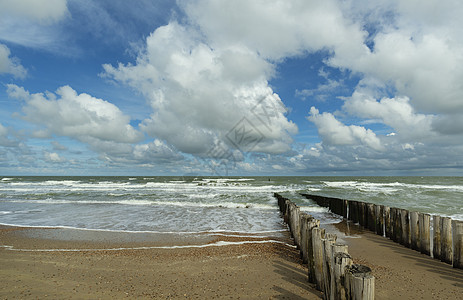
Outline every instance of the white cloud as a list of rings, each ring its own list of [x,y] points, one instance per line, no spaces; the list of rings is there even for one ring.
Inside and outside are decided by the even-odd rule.
[[[70,56],[75,54],[79,51],[74,47],[69,46],[70,37],[75,35],[64,34],[62,25],[64,20],[69,19],[70,13],[68,10],[66,0],[46,0],[42,1],[28,0],[20,0],[14,1],[4,0],[0,0],[0,40],[10,43],[33,48],[39,49],[57,54]]]
[[[48,162],[55,163],[62,163],[66,161],[66,159],[59,156],[59,154],[55,152],[44,152],[44,160]]]
[[[148,163],[164,161],[165,162],[170,162],[174,161],[183,160],[183,157],[163,142],[157,139],[152,142],[147,144],[143,144],[135,145],[133,151],[133,155],[134,159],[142,163]]]
[[[22,66],[17,58],[13,57],[10,56],[11,53],[9,49],[6,45],[0,44],[0,74],[5,73],[11,74],[16,77],[20,78],[24,78],[25,77],[27,73],[26,69]]]
[[[385,124],[393,128],[397,137],[403,140],[414,141],[420,141],[434,135],[432,131],[432,123],[434,119],[434,115],[417,114],[409,102],[409,98],[405,96],[398,96],[394,98],[384,98],[379,101],[361,91],[355,91],[351,98],[346,101],[343,107],[344,110],[352,115],[368,119],[379,119]]]
[[[393,86],[397,91],[397,95],[404,95],[410,98],[410,102],[418,112],[433,113],[451,113],[456,111],[463,112],[463,86],[460,81],[463,76],[463,20],[460,15],[463,10],[463,3],[456,1],[429,1],[418,4],[412,1],[380,1],[368,4],[365,0],[350,7],[351,11],[356,11],[356,17],[361,17],[360,21],[378,30],[371,36],[372,51],[354,57],[345,55],[341,52],[336,52],[329,62],[331,66],[346,68],[362,74],[367,78],[375,78]],[[374,22],[381,22],[379,26]]]
[[[18,141],[14,138],[10,136],[10,134],[9,129],[5,127],[0,123],[0,146],[7,147],[15,147],[19,145]]]
[[[296,133],[297,127],[286,119],[284,106],[280,99],[268,85],[267,80],[273,72],[273,65],[264,60],[256,53],[240,45],[231,45],[226,48],[212,48],[202,40],[201,34],[193,29],[172,22],[157,29],[147,38],[145,51],[139,55],[135,65],[129,64],[116,66],[104,65],[105,76],[129,85],[146,96],[153,109],[152,117],[144,121],[141,127],[150,135],[164,140],[186,153],[205,154],[219,140],[227,141],[226,136],[240,121],[244,117],[248,119],[247,130],[254,129],[254,134],[262,133],[263,141],[256,146],[256,151],[281,152],[289,150],[291,141],[289,133]],[[256,117],[256,108],[261,111],[263,101],[269,104],[271,117],[264,120]]]
[[[319,134],[325,144],[334,146],[343,145],[349,145],[353,146],[358,145],[365,145],[371,148],[379,151],[384,150],[380,140],[373,131],[360,126],[354,125],[347,126],[338,121],[332,114],[324,112],[321,115],[316,108],[312,107],[310,111],[310,116],[308,116],[308,120],[314,123],[317,127]]]
[[[16,16],[29,18],[39,22],[55,22],[61,19],[68,13],[66,0],[43,0],[39,1],[33,0],[17,0],[13,1],[9,0],[0,0],[0,14],[3,18],[5,15],[12,16],[12,15]]]
[[[41,93],[31,94],[22,88],[15,85],[9,84],[7,87],[7,92],[10,97],[25,101],[23,107],[23,118],[32,123],[37,124],[42,131],[61,136],[66,136],[71,137],[83,142],[88,142],[92,139],[104,141],[113,141],[123,143],[131,143],[141,141],[142,135],[129,124],[130,118],[122,113],[116,106],[104,100],[96,98],[84,93],[79,94],[69,86],[60,87],[55,94],[49,92],[45,95]]]
[[[181,1],[180,4],[192,22],[198,25],[211,43],[213,47],[227,47],[231,45],[244,45],[257,52],[264,57],[273,60],[279,60],[285,57],[297,55],[309,51],[316,51],[327,48],[336,48],[345,54],[349,53],[354,57],[365,51],[362,42],[364,33],[360,30],[357,25],[344,18],[342,10],[337,1],[312,1],[308,2],[303,0],[293,1],[252,1],[240,0],[231,2],[226,1],[198,0],[196,1]]]

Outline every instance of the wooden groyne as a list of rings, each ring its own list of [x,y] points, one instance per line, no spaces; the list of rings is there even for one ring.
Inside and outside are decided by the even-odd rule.
[[[308,281],[315,284],[318,290],[322,291],[325,299],[374,299],[374,285],[375,279],[371,274],[371,269],[366,266],[354,264],[351,257],[348,253],[348,246],[344,244],[336,243],[337,237],[335,234],[326,233],[324,229],[320,228],[320,221],[305,212],[301,212],[299,207],[288,199],[276,193],[274,193],[284,220],[288,224],[290,231],[299,250],[300,250],[303,261],[308,264]],[[337,205],[337,209],[343,210],[343,206],[333,203],[333,205]]]
[[[320,206],[329,208],[330,211],[343,217],[379,235],[387,237],[394,241],[407,247],[433,257],[451,265],[455,268],[463,269],[463,221],[453,220],[451,218],[428,214],[392,207],[357,201],[307,194],[302,194],[303,196],[314,201]]]

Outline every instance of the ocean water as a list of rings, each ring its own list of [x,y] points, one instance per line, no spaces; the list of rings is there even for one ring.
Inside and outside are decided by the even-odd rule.
[[[144,232],[157,233],[194,234],[234,233],[276,236],[286,228],[281,219],[273,193],[278,192],[293,200],[304,211],[309,212],[324,223],[335,223],[342,220],[299,194],[306,193],[363,201],[445,216],[463,220],[463,177],[235,177],[225,178],[203,177],[0,177],[0,224],[36,227],[49,227],[136,233]]]

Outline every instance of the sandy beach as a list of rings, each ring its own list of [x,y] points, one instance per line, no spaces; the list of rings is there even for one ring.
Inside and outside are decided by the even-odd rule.
[[[363,229],[356,225],[347,226],[345,221],[336,225],[336,229],[348,236],[340,235],[349,246],[349,254],[353,257],[354,263],[362,264],[370,267],[375,278],[375,299],[463,299],[463,270],[453,268],[452,266],[391,241],[387,238],[379,236]]]
[[[278,243],[256,243],[196,248],[192,247],[172,249],[146,248],[167,245],[165,241],[117,240],[110,234],[89,232],[85,233],[86,238],[75,236],[64,238],[63,233],[53,229],[32,229],[9,227],[1,227],[1,244],[11,246],[0,248],[0,276],[1,284],[0,295],[1,299],[60,298],[80,299],[85,298],[107,299],[112,298],[203,299],[320,299],[322,295],[307,280],[307,267],[301,264],[297,250],[284,243],[292,243],[289,238]],[[369,265],[376,279],[376,299],[463,299],[463,270],[454,269],[449,265],[443,263],[351,225],[348,229],[342,222],[335,229],[345,233],[341,237],[349,246],[349,252],[357,263]],[[229,241],[263,241],[259,238],[222,236],[206,241],[179,240],[175,243],[185,246],[201,242],[212,244]],[[62,249],[59,251],[36,251],[40,249]],[[21,249],[34,251],[17,251]]]
[[[206,247],[202,248],[122,250],[78,251],[73,252],[59,251],[48,252],[40,251],[17,251],[13,249],[69,249],[73,248],[100,249],[119,247],[148,247],[158,245],[154,242],[134,242],[122,244],[114,241],[99,242],[93,241],[65,241],[53,239],[32,238],[22,233],[31,229],[11,228],[3,228],[1,232],[1,244],[15,247],[10,249],[4,247],[0,250],[1,278],[0,299],[61,298],[81,299],[86,298],[98,299],[143,298],[168,299],[319,299],[321,294],[313,289],[306,279],[307,269],[300,263],[298,252],[293,248],[280,243],[269,243]],[[244,238],[223,237],[219,240],[240,241]],[[33,229],[38,232],[44,229]]]

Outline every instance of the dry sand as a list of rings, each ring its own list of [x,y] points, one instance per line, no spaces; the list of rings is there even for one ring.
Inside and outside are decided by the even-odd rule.
[[[341,239],[347,242],[349,249],[349,254],[353,257],[354,263],[366,265],[370,267],[375,278],[375,299],[463,299],[463,270],[454,268],[450,265],[405,247],[386,238],[362,229],[358,226],[350,225],[348,230],[345,221],[336,226],[338,230],[349,235]]]
[[[321,293],[315,290],[307,281],[307,268],[301,264],[297,250],[282,243],[250,244],[200,248],[86,251],[24,252],[16,249],[51,249],[74,248],[97,249],[121,247],[136,247],[162,245],[167,243],[164,239],[143,241],[143,236],[129,241],[103,233],[87,233],[87,238],[73,236],[59,231],[47,229],[29,229],[2,227],[0,231],[0,245],[11,245],[15,248],[0,248],[0,299],[11,299],[47,298],[56,299],[110,299],[131,298],[182,299],[321,299]],[[376,279],[376,299],[463,299],[463,271],[397,244],[387,239],[362,230],[352,224],[347,231],[345,222],[337,225],[339,239],[347,242],[354,262],[368,265]],[[244,237],[220,237],[219,240],[242,241]],[[181,240],[174,242],[185,245],[194,241]],[[217,242],[209,237],[200,243]],[[245,240],[261,240],[251,238]]]
[[[284,244],[274,243],[251,244],[201,248],[87,251],[67,252],[63,251],[49,252],[32,252],[16,251],[6,248],[0,249],[0,299],[11,299],[48,298],[53,299],[118,299],[122,298],[193,299],[320,299],[320,293],[314,290],[306,279],[307,269],[301,265],[297,250]],[[4,228],[0,233],[0,244],[14,246],[14,249],[98,248],[154,246],[158,244],[134,242],[123,245],[115,242],[75,241],[65,241],[53,239],[33,238],[23,234],[32,230],[17,228]],[[239,241],[243,238],[228,238],[223,239]],[[42,228],[35,231],[47,231]]]

